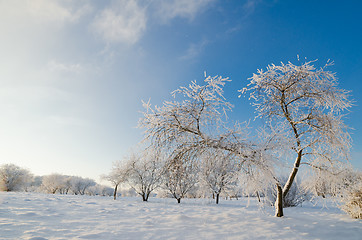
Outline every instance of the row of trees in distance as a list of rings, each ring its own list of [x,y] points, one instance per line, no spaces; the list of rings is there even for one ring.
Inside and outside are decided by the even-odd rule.
[[[42,176],[35,176],[28,170],[13,164],[4,164],[0,166],[0,191],[18,191],[37,192],[41,192],[53,194],[57,193],[62,194],[87,195],[92,195],[111,196],[113,193],[113,189],[109,187],[98,184],[92,179],[79,177],[80,176],[69,176],[55,173],[53,174]]]

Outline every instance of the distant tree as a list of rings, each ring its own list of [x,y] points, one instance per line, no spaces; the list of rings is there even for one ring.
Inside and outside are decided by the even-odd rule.
[[[164,188],[168,190],[172,197],[176,199],[179,204],[182,198],[184,198],[187,193],[192,189],[197,182],[198,178],[199,167],[196,159],[194,155],[187,152],[182,152],[177,154],[173,157],[166,163],[163,175]]]
[[[109,174],[103,175],[102,174],[101,178],[106,180],[112,183],[114,188],[113,194],[114,200],[116,200],[118,188],[120,184],[126,182],[128,177],[129,171],[129,169],[127,165],[126,160],[121,160],[123,161],[119,161],[113,162],[112,167],[112,168]]]
[[[63,183],[59,189],[59,193],[62,194],[68,194],[72,187],[72,176],[70,176],[64,175]]]
[[[0,190],[3,191],[13,191],[22,190],[32,182],[33,176],[28,170],[20,167],[13,164],[4,164],[0,166]]]
[[[54,173],[54,174],[47,175],[43,177],[41,187],[48,193],[50,193],[55,194],[57,191],[60,192],[65,188],[66,182],[65,183],[67,176],[62,175]]]
[[[88,187],[85,192],[86,195],[95,196],[112,196],[113,194],[113,189],[109,187],[103,185],[97,184],[96,185]]]
[[[164,168],[165,161],[162,153],[151,148],[149,148],[138,154],[134,153],[130,155],[127,166],[128,170],[128,174],[127,181],[130,186],[142,197],[143,201],[147,201],[152,191],[153,191],[160,186],[161,182],[162,175]]]
[[[260,70],[250,78],[250,84],[242,92],[250,91],[250,95],[259,117],[265,119],[270,128],[279,139],[284,138],[291,152],[295,154],[295,159],[288,178],[284,185],[274,174],[277,197],[275,205],[277,218],[283,216],[283,200],[290,190],[298,172],[302,164],[318,169],[327,169],[347,158],[350,145],[350,138],[343,120],[343,111],[352,107],[348,92],[337,87],[338,83],[335,74],[325,69],[332,64],[327,63],[324,67],[317,69],[311,64],[314,62],[307,62],[298,66],[290,63],[277,66],[273,64],[268,66],[266,71]]]
[[[130,197],[136,197],[139,195],[133,190],[135,189],[130,188],[126,188],[121,190],[120,191],[121,196]]]
[[[348,191],[358,185],[359,182],[362,182],[362,175],[361,171],[355,170],[350,167],[341,170],[340,168],[335,169],[329,169],[328,171],[324,170],[316,169],[312,177],[310,177],[306,183],[306,188],[311,191],[316,195],[321,196],[324,198],[329,196],[338,197],[344,197]]]
[[[240,171],[240,167],[236,158],[235,159],[235,155],[227,151],[214,149],[209,149],[209,151],[204,152],[201,156],[201,166],[200,168],[201,178],[209,189],[216,195],[216,204],[218,204],[220,195],[224,191],[226,191],[228,187],[230,187],[235,184]]]
[[[28,187],[27,186],[27,191],[34,192],[36,192],[41,191],[41,187],[43,176],[35,176]]]
[[[87,189],[88,188],[97,184],[96,183],[93,179],[78,177],[76,176],[72,176],[70,180],[72,193],[73,192],[76,195],[84,195]]]

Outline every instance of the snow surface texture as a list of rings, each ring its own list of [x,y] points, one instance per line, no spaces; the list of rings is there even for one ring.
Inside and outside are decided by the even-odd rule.
[[[336,239],[362,239],[362,221],[351,218],[330,203],[323,207],[321,203],[317,205],[305,204],[301,207],[289,208],[285,209],[285,217],[281,218],[273,217],[274,209],[270,207],[260,209],[252,199],[248,206],[248,199],[236,200],[221,200],[221,204],[215,205],[212,199],[182,199],[181,204],[177,204],[175,199],[167,199],[151,198],[149,202],[142,202],[141,198],[120,198],[115,201],[110,197],[99,197],[64,195],[52,195],[33,193],[26,193],[0,192],[0,239],[30,239],[34,240],[55,239],[210,239]]]

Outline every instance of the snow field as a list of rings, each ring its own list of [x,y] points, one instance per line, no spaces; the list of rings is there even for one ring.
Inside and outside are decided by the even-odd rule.
[[[325,204],[328,206],[305,204],[301,207],[285,208],[285,217],[281,218],[273,217],[274,211],[272,207],[259,208],[254,199],[250,200],[250,205],[246,199],[228,201],[221,199],[220,205],[215,205],[213,200],[205,199],[182,199],[181,204],[177,204],[175,199],[167,199],[151,198],[149,202],[142,202],[141,198],[120,198],[115,201],[110,197],[62,195],[55,195],[31,193],[0,192],[0,239],[30,239],[34,240],[55,239],[357,239],[361,239],[362,233],[362,221],[351,218],[330,203]]]

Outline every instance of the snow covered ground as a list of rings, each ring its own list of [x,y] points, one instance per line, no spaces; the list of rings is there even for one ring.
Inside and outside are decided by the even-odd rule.
[[[108,197],[101,197],[57,195],[50,195],[34,193],[26,193],[0,192],[0,239],[31,239],[35,240],[54,239],[211,239],[362,239],[362,221],[349,218],[347,215],[331,204],[327,204],[328,208],[321,203],[316,205],[306,204],[302,207],[290,208],[285,209],[285,217],[281,218],[273,217],[273,208],[266,207],[261,210],[253,200],[249,205],[247,199],[227,201],[222,199],[220,204],[216,206],[212,200],[202,199],[182,199],[181,204],[177,204],[175,199],[165,199],[151,198],[149,202],[142,202],[140,198],[120,198],[116,201]]]

